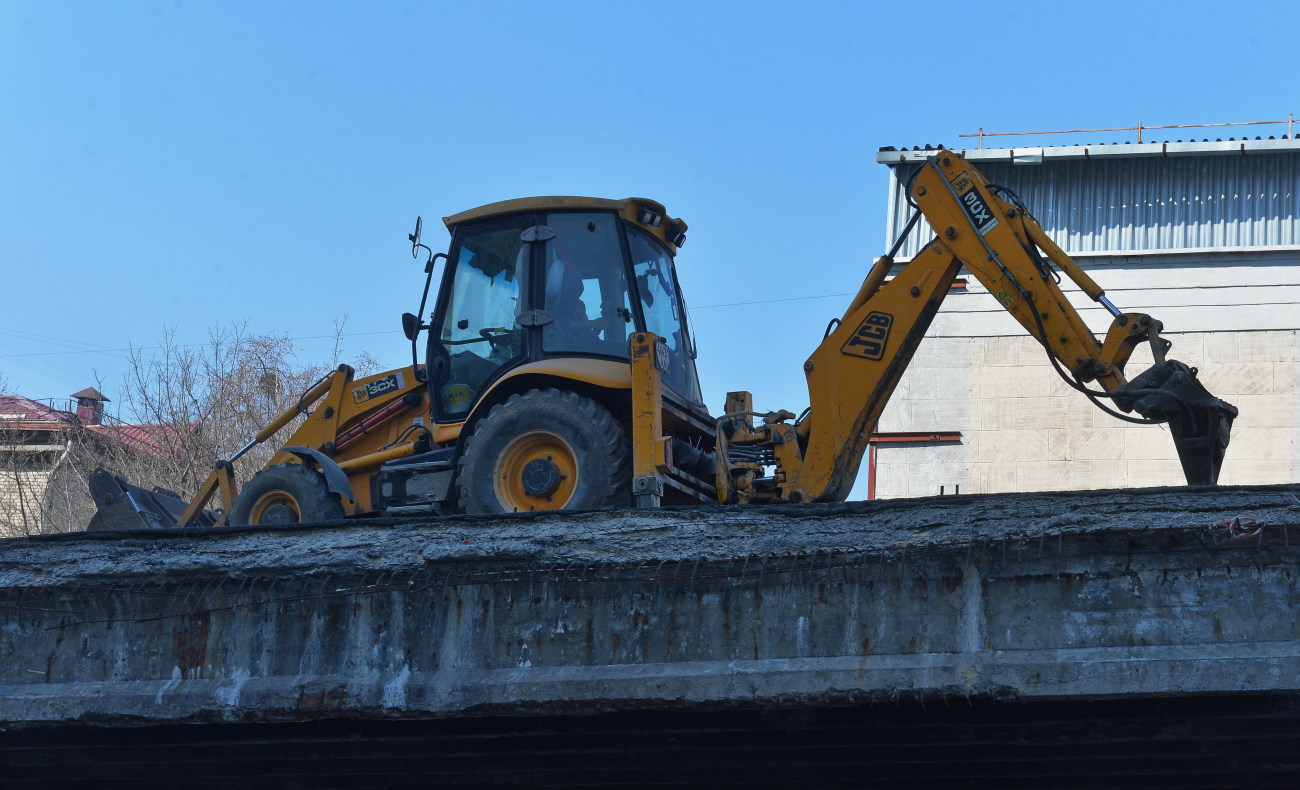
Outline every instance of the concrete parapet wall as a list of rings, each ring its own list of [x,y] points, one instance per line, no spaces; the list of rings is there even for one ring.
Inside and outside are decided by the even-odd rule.
[[[995,696],[1039,699],[1300,690],[1300,625],[1295,618],[1300,507],[1292,486],[1191,491],[1177,489],[917,500],[767,508],[710,508],[394,522],[372,521],[271,531],[227,530],[14,540],[0,545],[0,718],[10,725],[63,722],[266,721],[347,716],[394,718],[630,708],[702,708],[811,701],[821,704],[899,697]]]

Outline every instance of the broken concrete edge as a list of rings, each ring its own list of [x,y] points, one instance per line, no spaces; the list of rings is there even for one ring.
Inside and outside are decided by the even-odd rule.
[[[1279,532],[1282,545],[1290,546],[1289,528],[1300,525],[1300,485],[1200,489],[1166,488],[1003,495],[965,495],[906,500],[758,507],[701,507],[488,516],[369,519],[271,529],[251,528],[65,534],[0,541],[0,589],[149,580],[157,583],[278,576],[363,576],[377,572],[412,573],[437,567],[455,573],[470,567],[543,570],[563,567],[625,569],[649,565],[714,564],[759,559],[811,557],[814,565],[833,561],[832,557],[892,557],[916,551],[940,553],[992,545],[1031,544],[1085,537],[1092,541],[1137,539],[1140,535],[1189,533],[1233,547],[1264,543],[1264,536]]]
[[[1197,551],[1219,555],[1223,563],[1244,566],[1300,554],[1300,546],[1292,547],[1287,536],[1290,527],[1300,528],[1300,521],[1277,524],[1244,540],[1233,539],[1223,529],[1200,526],[1134,530],[1098,529],[1033,536],[1014,534],[957,543],[910,543],[873,547],[673,559],[579,562],[533,556],[522,562],[517,556],[478,554],[407,564],[391,563],[380,568],[358,565],[307,566],[240,562],[213,567],[210,563],[160,565],[140,559],[141,566],[124,572],[67,574],[49,570],[50,562],[25,572],[0,572],[0,612],[13,607],[14,597],[31,601],[41,593],[127,592],[146,588],[196,592],[224,583],[247,585],[249,591],[268,584],[294,583],[297,594],[341,599],[356,594],[506,583],[576,582],[586,585],[685,584],[702,577],[723,576],[734,579],[828,572],[885,564],[908,566],[922,579],[932,574],[923,569],[928,562],[952,559],[967,563],[997,558],[1050,575],[1061,575],[1051,564],[1063,557],[1096,558],[1099,570],[1113,565],[1115,555],[1131,558],[1174,552]]]
[[[455,525],[468,527],[485,524],[545,522],[558,520],[575,524],[618,517],[659,515],[666,518],[744,519],[758,514],[802,519],[875,514],[962,505],[978,502],[996,502],[1008,508],[1024,502],[1034,503],[1057,500],[1118,499],[1140,500],[1144,498],[1187,495],[1199,501],[1203,495],[1225,496],[1287,494],[1300,495],[1300,483],[1263,486],[1150,487],[1077,491],[1070,490],[1022,493],[950,495],[912,498],[821,503],[762,505],[705,505],[669,506],[653,509],[621,509],[586,511],[545,511],[492,514],[460,514],[441,516],[378,516],[311,523],[264,526],[236,526],[122,530],[69,531],[0,539],[0,549],[9,544],[28,542],[79,542],[144,537],[163,540],[211,536],[276,533],[289,534],[344,527],[399,527],[415,525]],[[1188,510],[1219,511],[1218,506]],[[1300,497],[1292,503],[1300,508]]]
[[[535,668],[526,673],[510,669],[448,673],[444,671],[383,673],[367,678],[344,676],[188,679],[0,686],[0,731],[55,726],[125,727],[172,724],[311,722],[342,718],[397,721],[477,717],[581,716],[644,710],[687,713],[732,710],[792,710],[873,705],[1069,702],[1300,693],[1295,682],[1263,687],[1243,677],[1238,664],[1250,660],[1255,675],[1292,679],[1300,675],[1300,655],[1294,642],[1277,645],[1241,644],[1212,656],[1199,655],[1193,647],[1163,646],[997,651],[996,664],[964,652],[872,657],[873,667],[864,668],[862,657],[844,656],[730,662],[725,669],[712,662],[609,666],[600,668],[601,697],[582,696],[593,680],[573,667]],[[1077,669],[1065,683],[1025,686],[1024,677],[1057,671],[1064,665]]]
[[[930,689],[901,689],[890,691],[837,691],[812,694],[780,694],[763,698],[700,701],[679,699],[645,701],[614,698],[585,700],[578,704],[543,701],[494,702],[472,705],[457,711],[422,711],[380,705],[336,710],[324,708],[313,711],[294,706],[260,710],[234,706],[203,709],[162,719],[156,715],[87,712],[74,718],[12,721],[0,717],[0,733],[71,727],[134,728],[181,725],[306,723],[336,720],[403,721],[451,720],[464,718],[587,717],[642,711],[688,714],[706,712],[749,711],[805,711],[815,708],[834,708],[939,704],[1013,704],[1039,701],[1050,702],[1054,698],[1024,699],[1011,687],[973,692],[956,686]]]

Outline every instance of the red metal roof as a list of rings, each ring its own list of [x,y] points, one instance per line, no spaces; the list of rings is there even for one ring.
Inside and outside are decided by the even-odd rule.
[[[155,424],[83,424],[73,412],[56,409],[51,406],[20,395],[0,395],[0,425],[7,425],[29,431],[58,432],[80,426],[106,439],[118,441],[133,449],[137,449],[155,455],[161,451],[170,426]]]
[[[131,448],[141,450],[152,455],[158,455],[171,426],[154,424],[141,424],[135,425],[118,424],[114,425],[88,425],[84,427],[100,436],[119,441]]]
[[[0,421],[9,422],[60,424],[75,424],[75,417],[71,414],[19,395],[0,395]]]

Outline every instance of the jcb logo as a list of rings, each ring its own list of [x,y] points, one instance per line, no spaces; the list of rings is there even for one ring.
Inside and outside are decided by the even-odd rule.
[[[893,318],[890,314],[873,311],[867,315],[854,333],[841,349],[844,354],[877,361],[882,359]]]
[[[966,205],[968,211],[977,226],[981,226],[994,218],[976,191],[972,190],[963,195],[963,201]]]
[[[392,391],[401,389],[404,385],[403,378],[399,371],[372,382],[354,387],[352,391],[354,403],[358,404]]]
[[[980,235],[985,235],[999,223],[975,187],[974,182],[968,173],[964,172],[951,182],[955,191],[959,194],[963,208]]]

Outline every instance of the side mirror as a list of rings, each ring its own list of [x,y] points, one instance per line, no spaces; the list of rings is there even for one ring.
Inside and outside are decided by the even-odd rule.
[[[424,327],[419,317],[408,312],[401,315],[403,333],[407,339],[413,341],[415,340],[420,330]]]
[[[417,259],[420,244],[422,225],[422,218],[418,215],[417,218],[414,233],[407,235],[412,244],[412,257]]]

